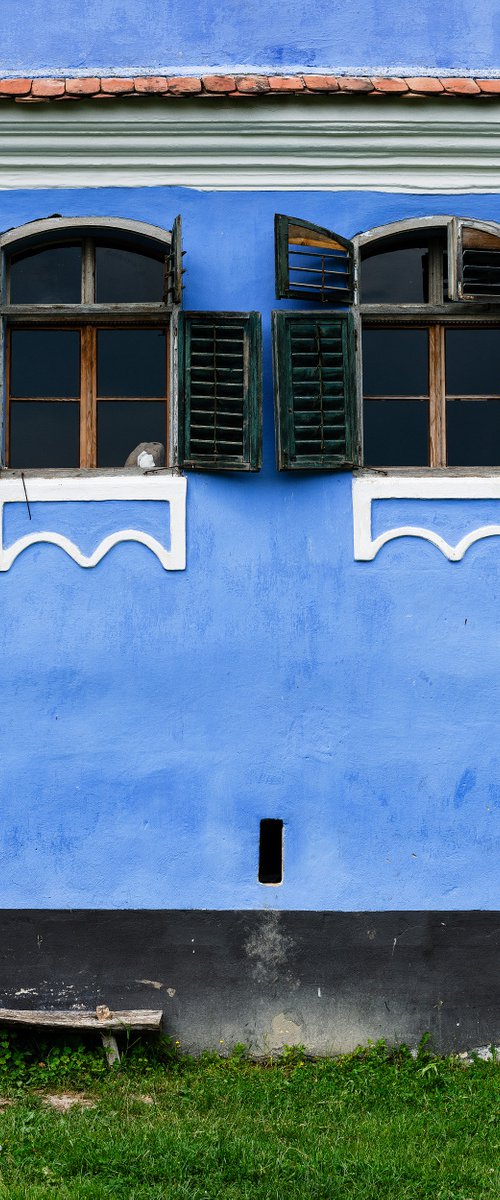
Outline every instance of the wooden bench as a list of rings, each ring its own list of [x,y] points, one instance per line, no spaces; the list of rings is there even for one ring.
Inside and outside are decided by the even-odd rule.
[[[112,1011],[105,1005],[98,1005],[94,1011],[88,1010],[22,1010],[0,1009],[0,1024],[54,1027],[59,1028],[93,1030],[100,1033],[109,1067],[120,1061],[116,1034],[132,1029],[136,1031],[160,1031],[163,1010],[134,1010]]]

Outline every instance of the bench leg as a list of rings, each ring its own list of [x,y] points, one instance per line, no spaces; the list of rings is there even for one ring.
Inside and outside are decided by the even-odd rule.
[[[112,1068],[116,1064],[120,1064],[120,1056],[117,1041],[114,1035],[108,1032],[102,1032],[101,1036],[106,1055],[108,1067]]]

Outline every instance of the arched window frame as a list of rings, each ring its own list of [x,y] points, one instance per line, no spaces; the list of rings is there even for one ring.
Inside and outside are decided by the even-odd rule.
[[[177,356],[176,352],[181,270],[180,225],[177,221],[171,231],[147,223],[117,218],[52,217],[31,222],[0,235],[1,270],[0,274],[1,356],[1,375],[6,395],[6,360],[7,330],[27,327],[62,328],[75,325],[81,328],[86,321],[92,329],[111,325],[117,328],[138,325],[142,328],[164,328],[168,335],[168,362],[169,394],[166,400],[168,441],[166,447],[167,464],[174,465],[177,457]],[[91,259],[95,238],[129,239],[131,249],[155,249],[165,257],[165,288],[163,301],[142,302],[98,303],[92,298]],[[83,284],[81,302],[73,304],[60,303],[40,304],[11,304],[8,295],[8,267],[11,256],[32,249],[61,245],[73,239],[81,241],[83,258]],[[6,406],[2,403],[2,464],[5,460],[5,420]],[[84,401],[81,397],[81,438],[84,424]]]
[[[106,217],[96,218],[83,217],[63,218],[57,216],[35,221],[0,235],[0,375],[6,396],[5,328],[46,321],[59,325],[88,318],[95,327],[114,319],[149,327],[167,327],[169,335],[167,406],[168,413],[167,466],[172,469],[182,467],[213,471],[259,471],[262,452],[262,341],[260,312],[181,312],[183,267],[182,262],[181,217],[176,217],[171,231],[135,220]],[[165,254],[165,286],[163,302],[99,304],[85,294],[85,279],[91,275],[84,265],[84,293],[79,305],[10,305],[6,292],[8,256],[16,252],[75,238],[86,240],[98,237],[131,237],[133,245],[154,246]],[[5,444],[5,403],[1,405],[2,464]]]
[[[357,235],[353,240],[355,271],[355,303],[359,333],[357,370],[359,423],[361,444],[361,462],[365,463],[364,444],[362,344],[363,330],[372,327],[428,327],[429,334],[429,468],[448,469],[447,454],[446,378],[445,369],[445,331],[454,327],[500,325],[500,287],[490,299],[464,296],[464,243],[471,230],[487,241],[491,236],[500,248],[500,224],[447,215],[432,216],[385,224]],[[384,242],[392,242],[394,238],[418,233],[442,235],[446,241],[448,272],[447,295],[443,295],[443,281],[439,259],[431,255],[429,270],[429,300],[424,303],[364,303],[360,294],[363,252],[369,246],[383,252]]]
[[[429,367],[434,398],[439,390],[439,404],[434,401],[429,441],[431,468],[445,467],[445,426],[444,327],[451,325],[500,325],[500,269],[488,297],[475,293],[466,269],[466,249],[476,246],[500,249],[500,223],[442,214],[395,222],[364,231],[350,240],[303,219],[279,215],[275,216],[276,290],[277,297],[317,302],[306,313],[291,310],[273,312],[273,324],[277,461],[278,469],[347,469],[364,465],[363,439],[362,329],[370,322],[383,326],[427,323],[435,327]],[[382,251],[384,241],[421,232],[446,235],[448,260],[448,297],[439,296],[431,278],[430,301],[424,304],[365,304],[360,300],[360,271],[364,247],[377,245]],[[337,382],[329,387],[329,371]]]

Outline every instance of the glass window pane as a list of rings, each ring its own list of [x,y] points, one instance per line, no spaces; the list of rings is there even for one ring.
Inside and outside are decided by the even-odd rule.
[[[164,279],[164,259],[159,260],[148,255],[120,248],[104,246],[96,246],[96,299],[97,303],[159,302],[163,301]]]
[[[428,335],[425,329],[390,329],[364,329],[363,334],[363,386],[365,395],[392,396],[397,397],[423,395],[428,395]]]
[[[361,303],[424,303],[428,301],[428,248],[423,245],[376,254],[364,259],[361,266]]]
[[[428,466],[428,402],[397,400],[378,401],[368,400],[364,402],[364,462],[366,466]]]
[[[97,387],[99,396],[134,397],[160,397],[166,394],[166,335],[164,330],[153,330],[121,329],[119,330],[99,330],[97,334]]]
[[[80,333],[75,330],[11,330],[10,395],[18,397],[80,397]]]
[[[449,466],[500,466],[500,400],[468,401],[447,401],[447,458]]]
[[[487,396],[500,395],[500,328],[470,328],[466,329],[446,329],[446,392],[451,395],[483,395]]]
[[[129,455],[141,441],[160,441],[165,447],[166,439],[166,401],[153,402],[149,401],[99,401],[97,413],[97,462],[100,467],[122,467]]]
[[[10,405],[10,441],[9,466],[13,468],[42,468],[79,467],[79,424],[80,404],[73,402],[20,402],[12,401]]]
[[[10,302],[14,304],[22,304],[81,303],[81,246],[61,245],[23,254],[12,259],[10,269]]]

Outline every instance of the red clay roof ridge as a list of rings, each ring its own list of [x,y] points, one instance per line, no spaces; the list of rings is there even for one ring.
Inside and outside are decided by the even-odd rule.
[[[494,97],[500,95],[500,78],[431,76],[411,77],[318,74],[311,72],[291,75],[223,72],[196,76],[169,75],[155,76],[58,77],[36,78],[25,77],[0,79],[0,99],[10,99],[20,103],[35,103],[89,99],[127,99],[148,96],[166,98],[223,96],[228,97],[294,95],[350,95],[416,97]]]

